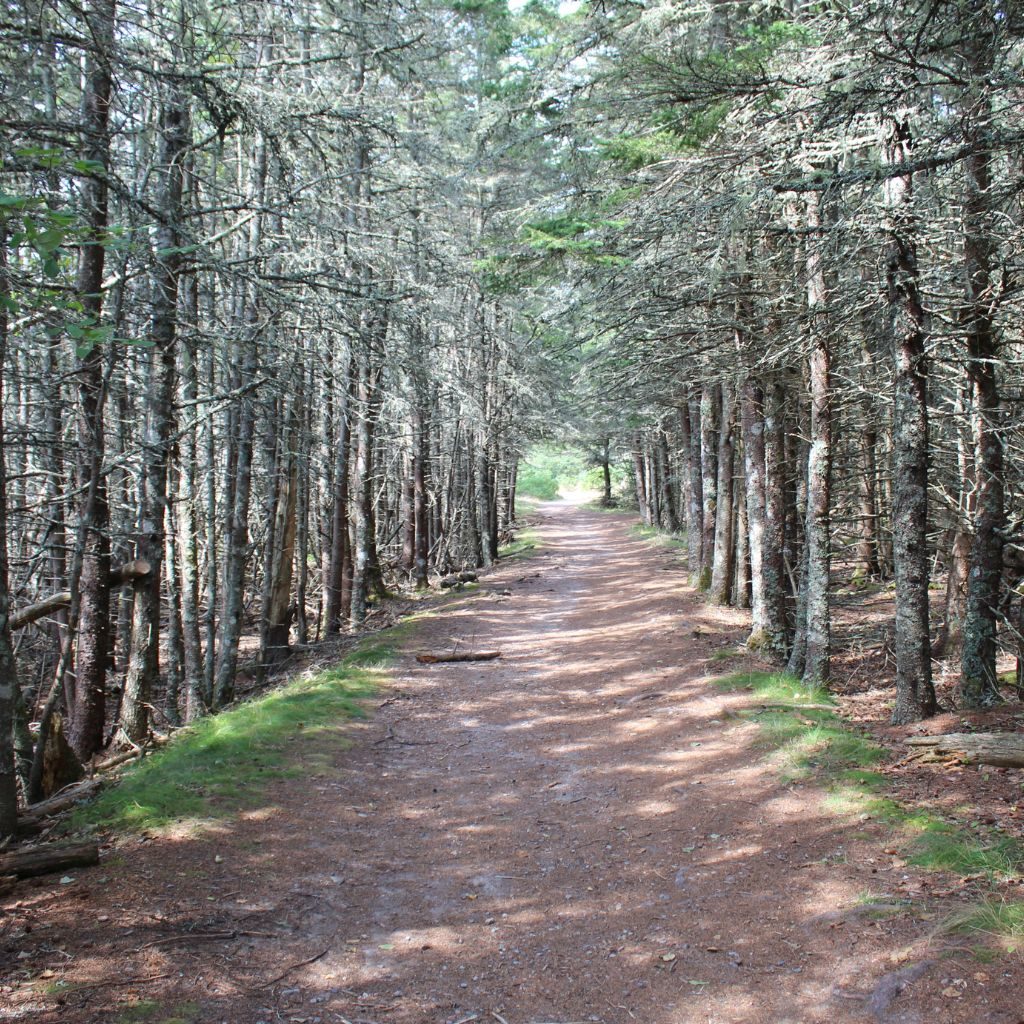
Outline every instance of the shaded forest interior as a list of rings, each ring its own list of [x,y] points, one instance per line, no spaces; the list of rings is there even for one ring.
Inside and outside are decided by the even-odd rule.
[[[495,563],[517,527],[517,490],[545,496],[559,474],[526,458],[539,444],[573,445],[586,456],[602,503],[635,500],[645,525],[686,536],[689,580],[711,603],[751,609],[750,649],[822,693],[835,683],[835,597],[892,593],[892,722],[905,725],[936,714],[935,663],[942,660],[945,705],[986,710],[1024,695],[1020,271],[1024,217],[1024,19],[1018,3],[861,1],[842,9],[814,4],[505,3],[500,0],[137,4],[9,3],[0,24],[0,369],[0,836],[15,832],[18,806],[40,801],[98,758],[116,756],[236,701],[240,671],[261,682],[298,649],[367,628],[367,614],[395,593],[423,591]]]

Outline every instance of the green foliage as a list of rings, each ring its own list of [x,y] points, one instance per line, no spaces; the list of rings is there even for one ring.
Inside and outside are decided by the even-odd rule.
[[[749,82],[759,83],[766,76],[768,67],[787,50],[801,51],[814,45],[817,36],[807,24],[779,20],[766,26],[750,25],[743,32],[743,41],[725,48],[710,51],[697,65],[700,77],[714,81],[741,84]]]
[[[602,233],[607,230],[620,230],[627,225],[621,220],[589,220],[570,214],[527,224],[523,229],[522,239],[529,248],[550,255],[571,255],[599,265],[623,265],[628,261],[607,251],[607,242]]]
[[[662,130],[650,134],[636,135],[621,135],[615,138],[599,142],[599,152],[602,157],[614,163],[623,171],[632,172],[678,155],[682,150],[681,140],[674,131]]]
[[[127,770],[120,782],[74,816],[71,827],[97,826],[126,830],[154,829],[185,820],[200,820],[228,816],[238,809],[258,803],[266,782],[292,773],[295,757],[294,739],[300,733],[307,739],[334,731],[342,721],[364,715],[361,700],[372,693],[380,681],[380,669],[391,660],[412,623],[393,628],[361,643],[336,666],[310,678],[301,678],[256,699],[194,723],[176,735],[167,747]]]
[[[544,500],[554,500],[565,491],[601,489],[602,484],[600,468],[594,466],[592,458],[578,448],[559,448],[543,445],[532,448],[520,464],[517,477],[517,493]]]

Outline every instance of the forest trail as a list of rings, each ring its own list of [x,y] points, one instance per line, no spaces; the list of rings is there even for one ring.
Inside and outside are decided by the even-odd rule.
[[[549,503],[538,516],[539,548],[527,559],[509,560],[416,629],[371,720],[353,727],[355,745],[316,762],[314,775],[275,783],[269,805],[204,835],[126,845],[106,889],[83,876],[90,915],[101,904],[107,920],[75,921],[73,897],[63,927],[77,933],[69,973],[72,985],[61,1010],[41,1001],[34,1019],[121,1024],[138,1021],[420,1024],[572,1022],[623,1024],[1017,1021],[980,991],[969,959],[958,968],[914,948],[929,924],[865,907],[865,901],[893,904],[908,876],[871,826],[828,814],[812,785],[785,785],[754,744],[755,727],[730,711],[750,701],[749,694],[720,695],[706,681],[721,671],[709,656],[742,636],[741,613],[703,607],[685,587],[674,552],[629,533],[627,517]],[[496,662],[420,666],[413,655],[454,649],[501,649]],[[990,996],[1010,968],[992,964]]]

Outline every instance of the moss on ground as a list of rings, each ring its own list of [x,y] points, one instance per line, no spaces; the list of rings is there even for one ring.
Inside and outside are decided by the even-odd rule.
[[[337,730],[342,723],[365,715],[363,702],[380,684],[383,668],[391,661],[415,624],[411,619],[359,642],[337,665],[310,677],[301,677],[255,699],[200,720],[181,730],[168,746],[126,770],[119,782],[73,815],[70,828],[98,827],[135,831],[159,829],[175,823],[223,818],[258,803],[268,782],[307,770],[299,764],[304,755],[317,756],[308,740]],[[305,738],[300,747],[293,742],[300,734]]]
[[[924,869],[980,876],[993,884],[1024,877],[1024,845],[990,829],[971,827],[922,808],[906,806],[892,797],[892,782],[874,767],[887,757],[886,749],[862,735],[835,713],[819,706],[835,703],[827,692],[808,688],[787,673],[743,672],[712,681],[714,686],[725,691],[749,691],[770,707],[745,712],[760,725],[759,744],[769,749],[785,781],[814,779],[827,789],[825,805],[833,813],[850,818],[873,819],[889,826],[899,837],[908,863]],[[955,923],[955,929],[1000,937],[1001,944],[1024,948],[1024,905],[986,898]]]

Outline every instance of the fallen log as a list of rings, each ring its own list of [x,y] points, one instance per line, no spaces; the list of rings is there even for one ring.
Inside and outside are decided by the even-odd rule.
[[[421,653],[416,656],[418,662],[426,664],[457,662],[470,662],[494,660],[501,657],[501,651],[491,651],[487,652],[473,652],[442,654]]]
[[[913,736],[906,740],[907,745],[930,750],[943,755],[959,755],[971,762],[1002,767],[1024,767],[1024,736],[1011,733],[954,733],[929,736]]]
[[[53,595],[12,614],[10,618],[10,630],[16,631],[41,619],[71,604],[71,591],[65,591]],[[145,560],[135,560],[124,564],[111,572],[111,587],[118,587],[147,577],[151,571],[151,564]]]
[[[15,875],[20,878],[33,877],[80,867],[95,866],[99,861],[98,843],[92,842],[80,842],[78,843],[55,844],[20,850],[0,855],[0,876]]]
[[[82,782],[47,799],[28,806],[24,812],[19,817],[19,822],[31,823],[40,821],[45,818],[69,809],[82,799],[92,796],[99,790],[106,780],[99,778],[93,778]]]

